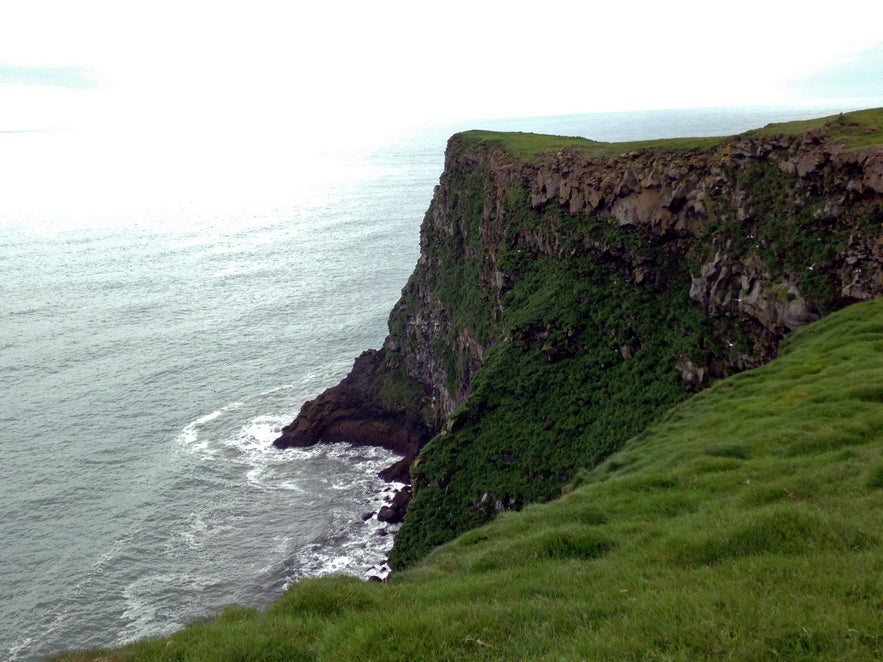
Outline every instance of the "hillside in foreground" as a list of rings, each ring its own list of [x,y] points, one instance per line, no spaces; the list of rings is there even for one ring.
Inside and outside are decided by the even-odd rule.
[[[593,470],[581,472],[561,499],[505,514],[437,549],[414,568],[394,574],[388,585],[341,577],[310,580],[295,585],[264,613],[233,606],[214,619],[193,625],[170,637],[140,642],[121,649],[62,654],[56,660],[195,660],[690,659],[825,659],[876,660],[883,656],[883,325],[883,299],[851,306],[791,334],[772,363],[721,381],[684,402]]]

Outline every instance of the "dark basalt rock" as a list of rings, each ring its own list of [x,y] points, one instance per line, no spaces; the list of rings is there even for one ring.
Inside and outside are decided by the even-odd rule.
[[[401,482],[406,483],[410,481],[409,469],[416,455],[410,453],[397,462],[379,472],[378,476],[382,479],[391,482]]]
[[[397,522],[398,513],[392,508],[388,506],[383,506],[380,510],[377,515],[378,521],[393,523]]]
[[[398,523],[403,521],[406,510],[412,496],[412,490],[410,486],[406,487],[398,491],[389,505],[382,507],[378,513],[377,520],[389,523]]]
[[[304,404],[295,420],[283,428],[280,436],[272,443],[276,448],[305,447],[321,442],[346,442],[358,445],[379,446],[406,456],[380,475],[390,481],[407,480],[407,467],[432,434],[418,415],[404,407],[397,409],[384,402],[382,381],[383,376],[384,350],[368,350],[357,358],[350,373],[338,385],[327,390],[316,398]]]

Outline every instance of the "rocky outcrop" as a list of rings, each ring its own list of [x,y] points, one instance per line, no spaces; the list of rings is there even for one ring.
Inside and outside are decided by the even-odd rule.
[[[378,521],[389,523],[400,523],[403,519],[412,495],[412,489],[408,486],[398,491],[397,491],[390,503],[382,507],[377,514]]]
[[[751,317],[776,336],[820,317],[822,310],[878,296],[883,289],[880,232],[874,232],[872,217],[861,227],[861,216],[879,214],[879,197],[883,192],[883,148],[844,151],[842,142],[826,140],[824,130],[814,130],[801,137],[737,137],[712,150],[679,155],[640,153],[610,160],[586,159],[577,151],[561,152],[521,171],[531,187],[531,206],[539,209],[553,200],[572,213],[606,217],[620,226],[645,227],[670,250],[705,259],[692,276],[691,297],[705,307],[710,315],[734,313]],[[760,246],[744,239],[765,241],[757,220],[769,211],[759,205],[773,202],[783,228],[811,207],[810,223],[823,234],[825,229],[856,227],[846,246],[823,264],[802,264],[796,269],[781,269],[764,257]],[[837,270],[839,288],[831,301],[818,301],[801,293],[800,283],[815,269]],[[759,196],[750,188],[761,183],[744,176],[762,168],[775,168],[786,176],[777,180],[780,189]],[[720,232],[729,223],[729,232]]]
[[[431,435],[431,431],[418,414],[404,406],[397,406],[384,396],[383,353],[370,349],[357,358],[351,371],[341,383],[303,405],[296,419],[282,429],[281,435],[272,443],[279,448],[310,446],[318,442],[335,442],[344,441],[357,445],[372,445],[386,448],[405,456],[403,460],[382,472],[381,476],[391,481],[407,481],[407,467]]]

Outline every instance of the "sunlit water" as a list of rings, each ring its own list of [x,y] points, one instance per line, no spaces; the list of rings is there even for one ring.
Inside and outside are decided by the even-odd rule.
[[[213,196],[210,177],[189,187],[156,174],[156,161],[122,173],[105,157],[79,160],[70,151],[85,138],[51,134],[0,135],[0,171],[11,185],[0,197],[0,599],[0,659],[32,660],[59,649],[109,645],[168,632],[233,602],[263,608],[297,578],[340,572],[382,576],[394,529],[369,518],[397,489],[375,475],[397,458],[385,451],[342,444],[277,452],[269,444],[302,403],[344,376],[357,353],[382,344],[388,314],[417,259],[419,225],[441,171],[445,137],[460,126],[431,131],[379,150],[331,151],[287,165],[290,180],[257,165],[237,168],[237,176],[254,178],[235,191],[222,177]],[[477,127],[583,135],[600,140],[734,133],[769,122],[817,115],[819,108],[789,111],[693,111],[591,115],[473,123]]]

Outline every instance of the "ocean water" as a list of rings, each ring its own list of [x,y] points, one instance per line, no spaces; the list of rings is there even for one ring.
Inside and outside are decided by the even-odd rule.
[[[421,131],[377,148],[330,148],[321,154],[293,155],[292,178],[271,176],[276,163],[246,169],[259,184],[231,187],[229,181],[204,181],[192,196],[143,167],[122,177],[113,162],[94,160],[51,168],[90,147],[91,137],[48,134],[0,134],[0,174],[8,184],[0,203],[0,660],[35,660],[59,649],[110,645],[169,632],[233,603],[263,608],[291,582],[306,577],[343,572],[363,577],[386,574],[385,558],[396,530],[369,517],[398,489],[375,475],[397,458],[386,451],[343,444],[277,451],[269,444],[304,402],[343,378],[357,353],[382,344],[388,314],[417,259],[419,226],[442,168],[445,138],[455,130],[472,127],[559,133],[608,140],[734,133],[771,122],[810,117],[869,104],[849,104],[820,107],[611,113],[478,122]]]

